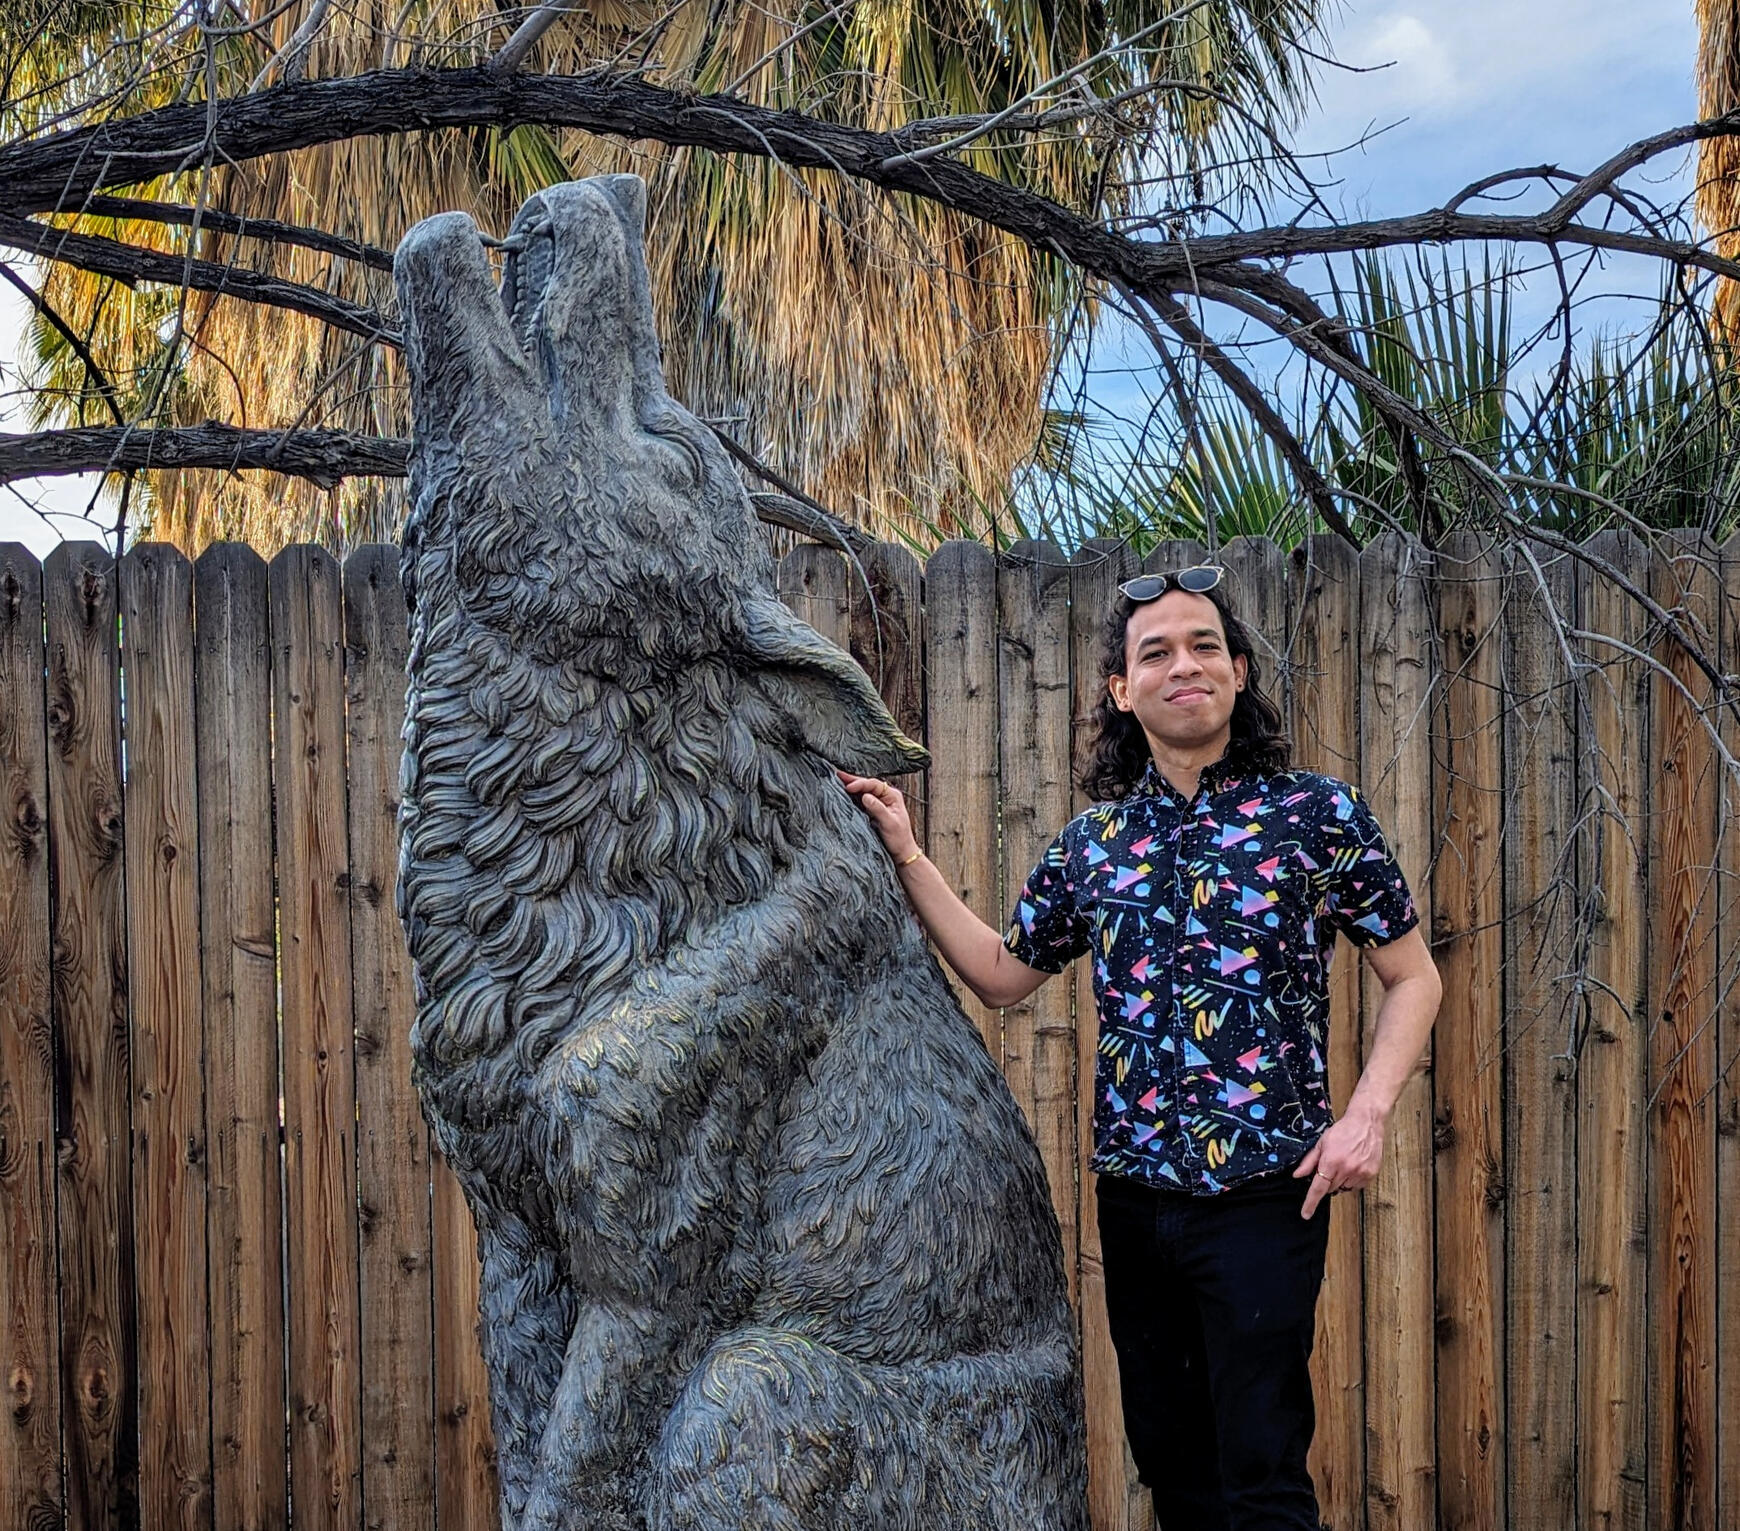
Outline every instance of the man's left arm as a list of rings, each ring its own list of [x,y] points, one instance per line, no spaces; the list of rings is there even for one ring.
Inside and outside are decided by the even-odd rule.
[[[1345,1112],[1310,1149],[1294,1171],[1295,1177],[1312,1176],[1313,1182],[1302,1206],[1302,1217],[1312,1217],[1323,1197],[1339,1190],[1361,1190],[1373,1181],[1381,1164],[1385,1129],[1399,1095],[1420,1059],[1438,1011],[1442,993],[1441,979],[1418,926],[1391,943],[1363,948],[1384,989],[1368,1059]]]

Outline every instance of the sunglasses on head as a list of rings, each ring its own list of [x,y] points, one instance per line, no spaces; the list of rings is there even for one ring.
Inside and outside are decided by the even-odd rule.
[[[1169,589],[1177,589],[1192,593],[1205,593],[1219,585],[1225,571],[1219,565],[1203,564],[1168,572],[1159,572],[1141,575],[1119,584],[1120,593],[1134,602],[1142,603],[1156,599]]]

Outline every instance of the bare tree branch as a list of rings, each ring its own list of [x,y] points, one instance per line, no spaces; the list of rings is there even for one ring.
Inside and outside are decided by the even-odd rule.
[[[293,430],[249,429],[209,421],[199,426],[178,428],[88,427],[20,434],[0,434],[0,484],[26,478],[127,471],[205,469],[224,471],[262,470],[308,479],[329,490],[347,477],[406,477],[411,442],[401,438],[375,437],[328,429]],[[792,493],[751,493],[749,497],[759,520],[844,551],[855,560],[873,540],[795,489]],[[724,436],[719,437],[755,473],[765,470]]]
[[[517,69],[536,42],[566,13],[573,9],[579,0],[553,0],[553,3],[541,5],[521,24],[497,53],[490,58],[486,67],[500,73],[510,73]]]
[[[259,431],[209,421],[199,426],[179,428],[79,428],[18,435],[0,433],[0,481],[95,472],[194,469],[240,470],[262,469],[308,479],[327,489],[349,476],[405,477],[410,443],[399,438],[378,438],[334,430]]]
[[[1188,347],[1195,350],[1249,412],[1281,452],[1296,475],[1305,494],[1325,524],[1356,549],[1360,544],[1333,499],[1334,491],[1320,473],[1297,438],[1252,379],[1197,325],[1186,306],[1171,296],[1159,295],[1150,300],[1160,317]],[[1147,323],[1133,294],[1125,294],[1141,321]]]
[[[22,294],[26,299],[63,337],[79,359],[92,383],[117,425],[126,425],[125,417],[120,407],[116,390],[104,371],[98,364],[83,339],[44,297],[8,266],[0,263],[0,276]]]
[[[1740,279],[1740,266],[1691,243],[1570,223],[1561,211],[1535,215],[1466,214],[1445,209],[1348,225],[1287,225],[1245,233],[1156,241],[1131,240],[1037,195],[941,156],[913,164],[899,137],[724,97],[696,97],[653,85],[633,74],[599,73],[571,77],[531,76],[474,68],[442,71],[378,71],[346,78],[291,84],[210,104],[168,107],[0,149],[0,204],[17,213],[75,209],[93,192],[184,170],[208,153],[233,162],[354,137],[446,127],[511,126],[532,122],[782,160],[792,166],[836,170],[881,188],[927,198],[1003,229],[1103,280],[1122,282],[1138,291],[1184,290],[1194,271],[1248,262],[1449,241],[1577,244],[1644,254]],[[1578,184],[1597,194],[1623,169],[1698,139],[1740,134],[1740,113],[1682,127],[1636,143]],[[1236,270],[1221,270],[1221,280],[1239,281]]]
[[[244,268],[144,249],[98,236],[85,235],[0,212],[0,243],[132,284],[143,281],[212,292],[299,312],[351,333],[397,345],[400,335],[378,312],[345,299]]]
[[[104,195],[90,197],[78,211],[92,216],[183,226],[197,226],[203,230],[306,248],[356,262],[374,269],[390,271],[394,260],[391,251],[319,230],[266,219],[246,217],[217,210]]]

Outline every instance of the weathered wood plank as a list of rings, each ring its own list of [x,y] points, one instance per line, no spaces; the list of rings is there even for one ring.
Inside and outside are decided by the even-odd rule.
[[[1435,1520],[1434,1272],[1432,1250],[1432,1092],[1429,1049],[1392,1111],[1379,1177],[1364,1194],[1367,1518],[1374,1531],[1417,1531]],[[1428,657],[1432,614],[1419,547],[1390,532],[1361,552],[1363,682],[1361,728],[1361,784],[1410,882],[1425,930],[1432,929],[1427,873],[1432,847],[1430,732],[1432,672]],[[1364,1005],[1365,1046],[1368,1056],[1382,989],[1368,969]]]
[[[0,543],[0,834],[0,1052],[0,1376],[6,1385],[6,1407],[0,1415],[0,1523],[10,1529],[62,1525],[61,1418],[56,1240],[54,1083],[50,983],[50,906],[42,574],[36,558],[19,543]]]
[[[1221,549],[1220,561],[1225,569],[1225,592],[1239,620],[1249,633],[1255,653],[1254,673],[1258,686],[1281,711],[1284,720],[1288,716],[1293,648],[1297,635],[1291,600],[1290,572],[1287,557],[1268,537],[1237,537]]]
[[[852,577],[849,589],[851,654],[875,684],[899,727],[911,740],[925,740],[923,571],[909,550],[894,544],[879,543],[860,558],[865,578]],[[891,779],[905,797],[920,847],[927,843],[926,805],[927,787],[924,773],[909,773]]]
[[[1722,1276],[1717,1289],[1717,1524],[1721,1531],[1740,1531],[1740,1281],[1740,1213],[1740,1138],[1740,1042],[1740,854],[1740,785],[1725,771],[1720,776],[1721,825],[1718,931],[1720,974],[1720,1006],[1717,1039],[1717,1202],[1719,1210],[1717,1269]],[[1722,547],[1721,669],[1732,674],[1740,657],[1740,536],[1731,536]],[[1720,716],[1725,746],[1731,754],[1740,749],[1740,726],[1725,710]]]
[[[348,751],[349,893],[358,1116],[357,1172],[360,1234],[363,1504],[368,1529],[427,1527],[434,1519],[434,1419],[429,1142],[412,1082],[409,1037],[416,1007],[410,959],[395,906],[398,848],[399,777],[409,633],[396,548],[372,544],[353,551],[343,569]]]
[[[478,1337],[480,1269],[474,1223],[454,1173],[437,1153],[433,1164],[434,1305],[437,1525],[448,1529],[492,1531],[499,1525],[499,1487],[488,1400],[488,1381]]]
[[[50,855],[54,901],[53,986],[57,1052],[62,1387],[68,1527],[73,1531],[103,1531],[137,1521],[136,1334],[134,1308],[126,956],[115,567],[109,553],[94,543],[64,543],[43,566],[48,656]]]
[[[1002,721],[999,758],[1002,787],[1003,887],[1009,904],[1045,849],[1071,816],[1071,707],[1069,580],[1068,561],[1051,543],[1016,542],[999,561],[997,590],[999,698]],[[1078,1201],[1076,1180],[1075,1033],[1069,984],[1054,980],[1003,1012],[1004,1073],[1033,1130],[1048,1176],[1063,1242],[1064,1266],[1072,1299],[1076,1296]]]
[[[1586,1035],[1579,1057],[1578,1208],[1578,1508],[1574,1523],[1591,1531],[1627,1531],[1644,1525],[1647,1446],[1645,1345],[1647,1329],[1647,1040],[1650,1028],[1647,988],[1649,907],[1646,807],[1654,778],[1649,759],[1653,678],[1646,665],[1607,645],[1588,644],[1585,653],[1604,670],[1586,683],[1590,747],[1582,751],[1579,886],[1592,895]],[[1644,647],[1648,618],[1619,586],[1585,566],[1578,571],[1578,606],[1584,630],[1611,635],[1636,650]],[[1631,534],[1605,532],[1590,541],[1589,549],[1640,588],[1647,584],[1648,552]]]
[[[340,570],[324,550],[296,545],[279,554],[269,567],[273,670],[277,860],[279,884],[285,1143],[284,1161],[291,1495],[298,1531],[354,1531],[361,1523],[358,1248],[356,1214],[356,1103],[351,1009],[352,977],[346,888],[348,864]]]
[[[1093,1150],[1094,1087],[1099,1025],[1090,965],[1084,962],[1075,966],[1077,1135],[1080,1194],[1079,1297],[1087,1429],[1090,1519],[1095,1531],[1128,1531],[1152,1521],[1151,1495],[1139,1484],[1125,1438],[1117,1361],[1109,1330],[1095,1196],[1087,1166]],[[1070,632],[1072,692],[1072,784],[1081,780],[1094,730],[1090,719],[1105,690],[1102,678],[1104,633],[1108,615],[1117,601],[1117,585],[1136,571],[1136,559],[1126,543],[1092,538],[1075,553],[1070,568]],[[1073,812],[1089,807],[1089,797],[1077,786],[1072,795]]]
[[[838,551],[812,543],[801,543],[781,560],[778,569],[778,589],[782,599],[797,616],[842,648],[849,648],[851,633],[851,585],[857,576]]]
[[[214,1516],[216,1526],[244,1531],[277,1531],[288,1523],[281,1225],[279,1094],[271,774],[271,659],[265,562],[240,543],[218,543],[204,551],[195,567],[196,667],[202,1002],[206,1023],[206,1105],[210,1159],[208,1168]]]
[[[1652,709],[1655,798],[1650,820],[1651,893],[1649,1099],[1650,1178],[1649,1521],[1654,1526],[1690,1531],[1715,1524],[1716,1397],[1714,1376],[1716,1243],[1715,1126],[1715,948],[1717,760],[1703,725],[1676,687],[1658,679]],[[1661,606],[1682,611],[1682,624],[1713,646],[1718,617],[1717,553],[1706,541],[1669,534],[1651,566],[1649,592]],[[1709,683],[1679,646],[1663,637],[1656,655],[1701,705],[1708,698]]]
[[[1359,555],[1337,536],[1313,536],[1293,552],[1291,609],[1298,615],[1289,693],[1294,758],[1300,766],[1350,781],[1359,775],[1360,617],[1361,588]],[[1310,1458],[1323,1522],[1337,1531],[1361,1531],[1365,1524],[1365,1393],[1363,1316],[1362,1198],[1332,1197],[1330,1234],[1312,1365],[1318,1424]],[[1343,938],[1331,966],[1327,1059],[1333,1107],[1342,1112],[1358,1079],[1362,1061],[1360,969],[1359,956]]]
[[[1141,560],[1141,572],[1170,572],[1209,561],[1201,543],[1191,539],[1164,539],[1157,542]]]
[[[212,1459],[207,1275],[206,1136],[201,995],[192,564],[172,545],[138,544],[122,561],[119,584],[126,682],[125,739],[125,828],[132,1065],[133,1199],[135,1226],[144,1233],[136,1249],[139,1376],[140,1510],[143,1525],[166,1528],[211,1526]]]
[[[932,765],[928,773],[928,853],[948,884],[978,916],[1000,929],[1003,916],[998,849],[998,792],[997,570],[994,556],[978,542],[954,541],[943,544],[929,559],[926,570],[927,634],[926,714],[932,722]],[[1001,1012],[983,1006],[961,983],[954,984],[966,1012],[980,1030],[994,1059],[1002,1059]]]
[[[1541,561],[1545,589],[1527,568],[1517,568],[1507,603],[1505,772],[1509,817],[1505,839],[1505,1046],[1507,1267],[1509,1510],[1512,1526],[1573,1524],[1575,1513],[1576,1435],[1577,1085],[1573,1061],[1578,1017],[1574,1012],[1575,928],[1575,698],[1559,632],[1576,627],[1574,570],[1568,557]]]
[[[1456,533],[1439,549],[1438,620],[1444,675],[1436,756],[1442,778],[1434,793],[1447,816],[1432,884],[1433,942],[1446,993],[1456,996],[1454,1022],[1438,1041],[1434,1073],[1438,1450],[1442,1526],[1497,1531],[1505,1522],[1505,1139],[1503,1062],[1505,922],[1502,848],[1505,817],[1503,770],[1504,700],[1501,692],[1505,571],[1496,553],[1473,533]]]

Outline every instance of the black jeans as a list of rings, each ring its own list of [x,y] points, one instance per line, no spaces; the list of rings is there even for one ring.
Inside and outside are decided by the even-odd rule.
[[[1318,1505],[1305,1460],[1316,1422],[1308,1368],[1330,1224],[1327,1200],[1309,1222],[1299,1216],[1308,1183],[1284,1171],[1206,1198],[1158,1189],[1122,1177],[1100,1176],[1097,1185],[1100,1236],[1111,1334],[1118,1357],[1126,1430],[1141,1480],[1152,1492],[1160,1531],[1319,1531]]]

